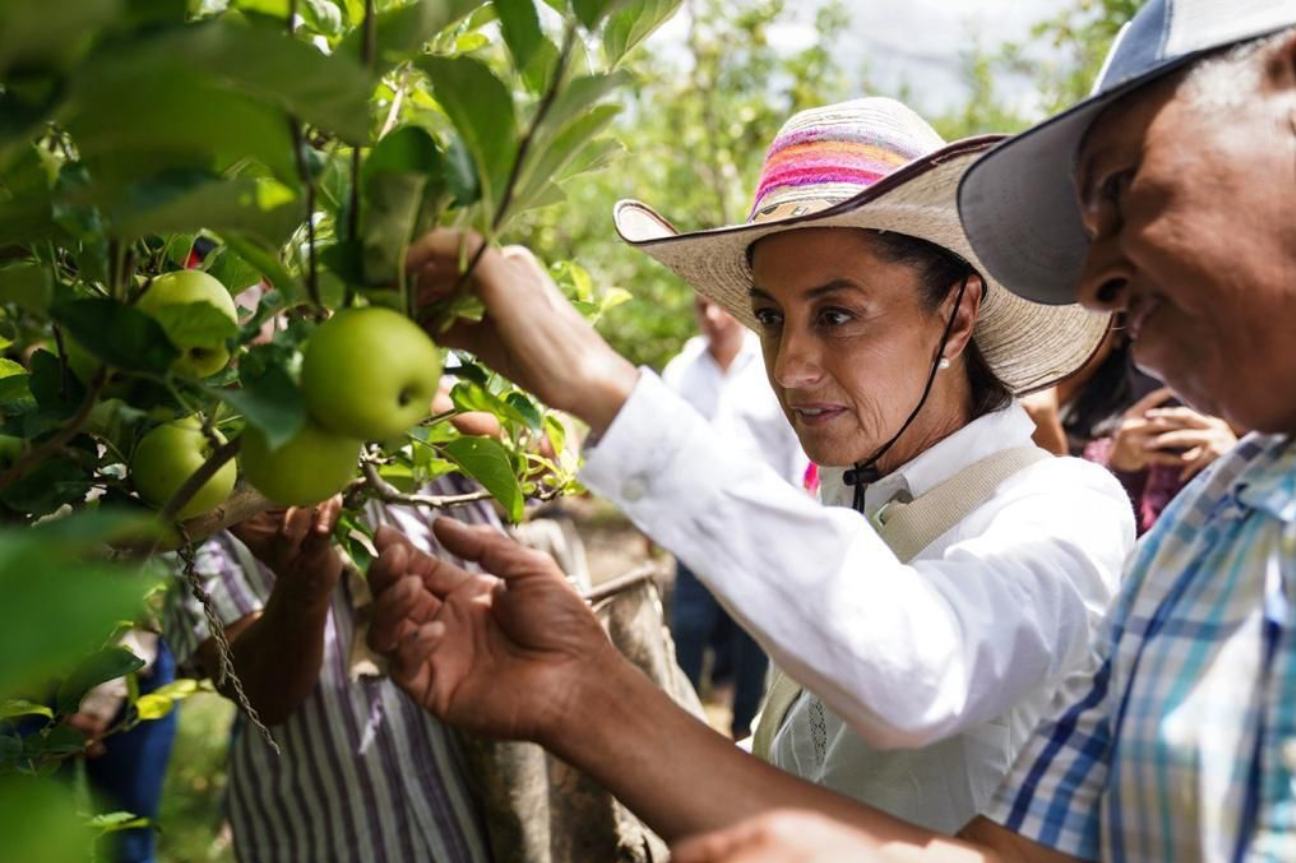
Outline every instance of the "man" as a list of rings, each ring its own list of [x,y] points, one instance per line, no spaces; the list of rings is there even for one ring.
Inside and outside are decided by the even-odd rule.
[[[360,579],[349,579],[331,535],[341,505],[338,497],[316,508],[264,513],[212,538],[197,551],[195,571],[229,637],[234,665],[250,703],[268,726],[281,752],[275,754],[241,713],[230,743],[228,807],[237,858],[252,863],[421,860],[485,863],[492,859],[482,821],[463,772],[452,733],[422,710],[375,668],[362,645],[368,595]],[[166,632],[181,662],[194,657],[211,678],[218,678],[220,656],[201,605],[182,584],[169,611]],[[420,513],[410,508],[372,504],[366,514],[372,523],[394,527],[430,554],[443,555]],[[493,510],[486,503],[456,510],[454,517],[499,528]],[[430,493],[457,494],[469,490],[457,477],[443,477]]]
[[[697,410],[733,446],[766,463],[793,485],[801,484],[808,462],[792,429],[783,414],[767,379],[758,337],[716,303],[698,293],[693,308],[702,335],[691,339],[663,371],[663,380]],[[680,562],[674,589],[671,620],[679,665],[695,689],[701,689],[705,650],[714,643],[716,658],[728,658],[734,682],[732,734],[735,739],[748,737],[763,694],[768,660],[756,641],[737,625],[691,570]]]
[[[1079,697],[1059,700],[986,813],[964,831],[967,847],[911,835],[878,852],[901,828],[862,810],[851,818],[862,831],[811,816],[772,815],[679,849],[677,863],[899,859],[964,860],[1296,860],[1296,514],[1296,238],[1291,202],[1296,183],[1296,2],[1153,0],[1138,14],[1115,48],[1095,98],[1003,146],[972,171],[960,193],[965,224],[986,267],[1019,294],[1060,302],[1076,295],[1090,307],[1127,312],[1138,365],[1163,379],[1192,406],[1257,431],[1174,502],[1132,563],[1125,590]]]

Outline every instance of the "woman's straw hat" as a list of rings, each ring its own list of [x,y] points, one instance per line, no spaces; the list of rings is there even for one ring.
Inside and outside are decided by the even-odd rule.
[[[1048,387],[1079,369],[1094,354],[1108,327],[1109,315],[1089,312],[1077,305],[1042,305],[1018,297],[990,278],[976,257],[959,220],[956,197],[961,178],[974,161],[1002,138],[992,135],[948,144],[918,115],[893,99],[867,98],[801,112],[788,121],[768,151],[750,216],[745,224],[681,234],[667,220],[639,201],[622,201],[615,206],[614,221],[621,238],[670,268],[702,294],[716,301],[746,325],[757,329],[748,294],[753,281],[747,252],[755,241],[772,234],[798,228],[841,227],[893,232],[921,238],[949,250],[969,263],[984,278],[987,289],[974,333],[975,341],[998,377],[1017,395]]]

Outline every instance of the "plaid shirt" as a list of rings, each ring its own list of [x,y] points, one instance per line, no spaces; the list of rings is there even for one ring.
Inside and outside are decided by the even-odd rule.
[[[1034,841],[1084,859],[1189,861],[1296,860],[1296,605],[1296,445],[1286,438],[1252,436],[1180,495],[1140,546],[1088,670],[1070,679],[1006,780],[987,816]]]

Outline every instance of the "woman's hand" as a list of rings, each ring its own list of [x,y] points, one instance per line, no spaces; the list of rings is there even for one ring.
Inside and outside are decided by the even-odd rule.
[[[1159,430],[1147,445],[1154,451],[1176,455],[1182,465],[1180,479],[1185,482],[1195,476],[1236,445],[1239,439],[1227,422],[1222,419],[1201,414],[1188,407],[1173,407],[1150,410],[1146,418]]]
[[[331,543],[331,535],[342,507],[342,497],[336,496],[313,508],[294,508],[264,512],[234,526],[230,530],[276,575],[275,594],[286,594],[309,603],[326,604],[344,569],[341,557]]]
[[[1147,395],[1127,411],[1114,437],[1110,465],[1114,469],[1131,472],[1142,470],[1154,463],[1181,468],[1180,481],[1187,481],[1237,444],[1237,436],[1224,420],[1202,414],[1188,407],[1160,407],[1174,396],[1169,389],[1161,388]]]
[[[535,257],[524,247],[486,248],[470,279],[474,290],[487,309],[482,322],[459,320],[448,331],[431,330],[433,336],[448,346],[468,350],[492,368],[538,396],[545,404],[581,417],[597,434],[605,430],[631,392],[639,375],[634,366],[615,352],[566,300]],[[421,237],[410,249],[406,265],[416,281],[420,306],[448,298],[460,283],[461,260],[472,261],[482,241],[474,234],[439,229]]]
[[[1109,465],[1112,469],[1129,473],[1135,473],[1146,469],[1153,464],[1177,465],[1180,461],[1175,454],[1159,451],[1151,445],[1159,432],[1166,430],[1163,426],[1149,419],[1149,412],[1173,398],[1173,394],[1167,387],[1152,391],[1139,400],[1125,412],[1113,436]]]
[[[470,527],[445,517],[434,522],[434,532],[446,551],[479,564],[490,574],[471,573],[451,563],[417,552],[396,530],[380,529],[376,540],[382,555],[370,566],[369,579],[376,598],[368,637],[371,648],[392,657],[392,679],[432,714],[462,728],[492,737],[543,741],[581,713],[581,687],[623,664],[585,601],[574,592],[549,556],[524,548],[491,527]]]

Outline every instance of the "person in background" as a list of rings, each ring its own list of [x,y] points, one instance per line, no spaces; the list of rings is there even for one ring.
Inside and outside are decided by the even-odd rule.
[[[1022,403],[1037,424],[1036,443],[1057,454],[1078,456],[1108,467],[1124,485],[1134,507],[1140,536],[1150,529],[1167,505],[1195,476],[1236,445],[1238,436],[1224,420],[1201,413],[1181,404],[1158,380],[1138,370],[1133,361],[1131,340],[1121,317],[1093,357],[1077,374],[1053,387],[1025,398]]]
[[[701,334],[689,340],[681,352],[666,365],[661,379],[705,418],[727,444],[767,465],[794,486],[800,484],[809,463],[767,379],[759,338],[717,303],[700,294],[695,296],[694,311]],[[722,664],[734,682],[732,733],[735,739],[747,738],[764,693],[768,659],[756,641],[730,618],[724,608],[686,565],[679,561],[672,598],[671,625],[679,665],[696,690],[702,691],[705,652],[713,646],[712,683],[717,683]]]
[[[118,678],[95,687],[83,698],[78,711],[65,721],[84,734],[88,742],[85,764],[86,780],[96,803],[109,811],[123,811],[154,822],[148,826],[128,829],[112,835],[105,841],[110,849],[105,859],[113,863],[153,863],[156,859],[156,827],[169,761],[178,725],[180,705],[176,704],[166,716],[140,723],[133,728],[103,737],[128,717],[126,678]],[[120,642],[146,663],[136,674],[140,695],[150,694],[176,680],[176,663],[165,641],[152,632],[132,628]]]

